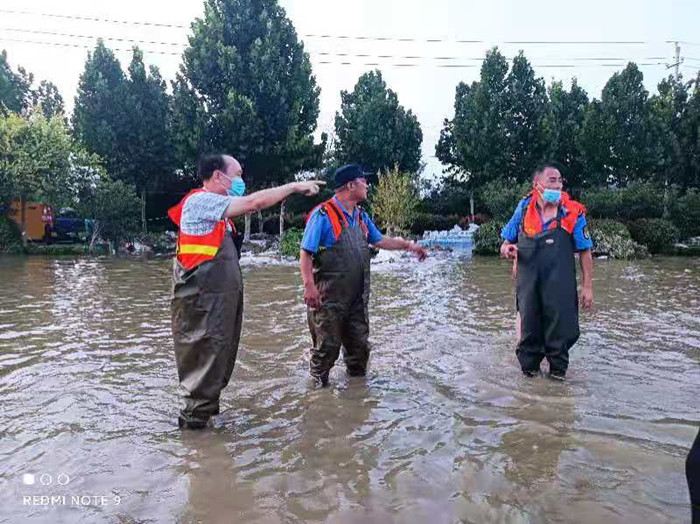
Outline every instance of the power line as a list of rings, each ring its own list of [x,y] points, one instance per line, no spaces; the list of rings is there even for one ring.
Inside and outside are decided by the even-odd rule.
[[[390,64],[378,62],[367,62],[363,63],[343,61],[344,62],[325,60],[315,62],[320,65],[363,66],[377,66],[384,67],[405,68],[424,67],[428,66],[440,68],[475,68],[480,66],[477,64],[444,64],[440,63],[434,64],[406,63],[400,63]],[[83,49],[93,49],[93,47],[85,44],[38,41],[7,38],[0,36],[0,41],[5,41],[31,44],[47,46],[53,46]],[[593,64],[533,64],[533,67],[542,68],[567,68],[590,67],[623,67],[627,65],[626,63],[595,63]],[[171,56],[181,56],[181,53],[146,49],[142,49],[143,53],[157,54]],[[665,65],[663,62],[638,62],[637,66],[648,66]],[[131,52],[133,49],[114,48],[110,48],[114,51],[125,52]],[[400,59],[400,56],[388,55],[379,55],[383,58]]]
[[[308,51],[312,55],[342,58],[368,58],[414,60],[434,60],[443,61],[462,60],[483,62],[485,58],[481,57],[441,56],[401,55],[375,55],[363,53],[339,53]],[[184,48],[188,44],[144,40],[116,37],[98,37],[98,36],[16,28],[10,28],[2,27],[0,31],[17,32],[22,33],[85,39],[100,39],[112,41],[151,45],[162,45],[175,46]],[[558,57],[548,58],[544,57],[539,60],[593,61],[611,61],[648,60],[662,60],[666,57],[639,57],[635,58],[625,57]],[[4,40],[31,43],[34,41],[14,39],[7,39],[0,37]],[[44,44],[51,44],[48,42],[40,42]]]
[[[379,41],[400,42],[443,43],[476,44],[486,44],[495,43],[520,45],[643,45],[657,42],[638,40],[625,41],[621,40],[591,40],[567,41],[563,40],[553,41],[540,40],[504,41],[498,42],[494,41],[436,38],[397,37],[381,36],[349,35],[318,34],[301,34],[302,38],[336,39],[343,40]],[[0,13],[76,20],[81,21],[101,22],[128,25],[182,29],[189,29],[189,27],[181,24],[128,20],[121,20],[64,14],[35,12],[7,9],[0,9]],[[681,42],[688,45],[700,45],[695,43],[687,42]]]

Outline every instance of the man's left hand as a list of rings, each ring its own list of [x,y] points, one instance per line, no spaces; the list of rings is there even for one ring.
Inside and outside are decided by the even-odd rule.
[[[588,287],[583,287],[580,294],[580,300],[581,306],[585,309],[592,308],[594,301],[593,296],[593,292],[592,288]]]
[[[426,249],[418,244],[414,242],[409,242],[407,247],[407,251],[411,252],[416,254],[418,260],[422,262],[424,260],[428,257],[428,253]]]

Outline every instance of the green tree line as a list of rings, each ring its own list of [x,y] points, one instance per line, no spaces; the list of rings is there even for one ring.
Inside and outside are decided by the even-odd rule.
[[[143,52],[134,47],[129,65],[124,66],[102,40],[88,54],[69,121],[65,116],[63,99],[51,82],[36,83],[31,72],[12,67],[4,50],[0,57],[0,192],[1,201],[41,199],[55,205],[69,205],[103,218],[105,229],[116,241],[145,230],[148,219],[163,218],[166,209],[195,184],[195,159],[204,152],[230,152],[242,161],[249,188],[258,189],[290,181],[304,171],[324,176],[343,162],[360,162],[375,172],[407,175],[413,187],[405,194],[422,195],[419,205],[401,206],[381,196],[379,209],[409,209],[414,224],[423,215],[503,214],[512,202],[503,195],[520,195],[537,163],[550,158],[563,163],[568,187],[575,195],[605,189],[613,191],[644,183],[662,195],[664,217],[673,213],[670,203],[696,191],[700,183],[700,80],[666,78],[652,96],[643,86],[643,75],[634,62],[610,77],[599,99],[592,99],[576,81],[566,87],[559,81],[547,86],[521,51],[510,63],[496,48],[487,53],[477,81],[456,86],[454,114],[445,120],[435,154],[448,171],[442,181],[420,180],[423,132],[415,113],[400,104],[397,94],[386,84],[379,69],[362,74],[352,90],[343,91],[332,134],[315,139],[320,92],[303,42],[277,0],[206,0],[202,17],[195,19],[177,76],[168,86],[157,67],[145,64]],[[299,201],[289,200],[289,212],[309,211]],[[401,217],[381,217],[388,227],[407,222]],[[128,227],[109,226],[121,216]],[[120,194],[119,198],[101,198],[101,194]]]

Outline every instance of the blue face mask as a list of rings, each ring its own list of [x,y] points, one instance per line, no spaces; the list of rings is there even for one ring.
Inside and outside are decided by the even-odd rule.
[[[231,184],[229,188],[227,188],[227,192],[229,196],[235,196],[239,197],[245,194],[246,187],[245,183],[242,178],[236,177],[231,180]]]
[[[542,196],[544,200],[552,204],[558,204],[561,199],[561,190],[549,189],[543,189]]]

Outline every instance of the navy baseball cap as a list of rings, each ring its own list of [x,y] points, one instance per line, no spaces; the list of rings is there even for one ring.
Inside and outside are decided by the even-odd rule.
[[[359,178],[365,178],[368,183],[376,184],[378,181],[378,177],[370,172],[364,170],[364,168],[359,164],[349,164],[336,169],[334,177],[334,189],[338,189],[346,184]]]

